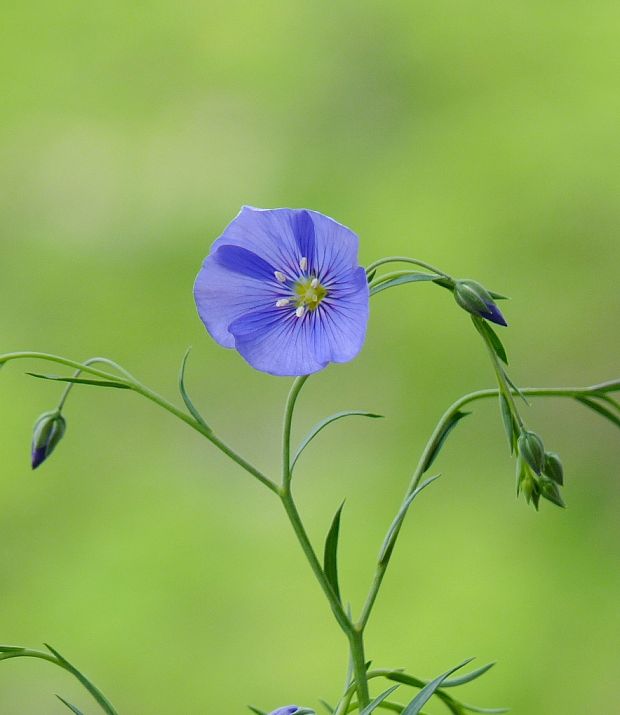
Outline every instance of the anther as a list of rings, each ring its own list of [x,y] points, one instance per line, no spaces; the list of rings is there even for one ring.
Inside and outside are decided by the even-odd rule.
[[[280,271],[276,270],[274,273],[276,280],[281,283],[285,283],[287,279],[285,275]]]
[[[318,278],[315,277],[311,282],[310,284],[311,288],[315,289],[318,287],[319,283]]]
[[[301,318],[304,316],[305,312],[306,311],[305,306],[300,306],[296,309],[295,314],[297,318]]]
[[[286,298],[284,298],[276,301],[276,307],[283,307],[287,306],[290,302],[290,299]]]
[[[300,260],[299,264],[302,271],[304,271],[307,269],[308,263],[307,257],[302,257]]]

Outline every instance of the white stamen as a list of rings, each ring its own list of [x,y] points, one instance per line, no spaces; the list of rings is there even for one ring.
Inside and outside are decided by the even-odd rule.
[[[276,280],[281,283],[285,283],[287,279],[285,275],[280,271],[276,270],[274,273]]]
[[[284,298],[276,301],[276,307],[283,307],[287,306],[290,302],[290,299],[286,298]]]
[[[297,318],[301,318],[304,316],[305,312],[306,311],[305,306],[300,306],[296,309],[295,314]]]
[[[302,257],[300,260],[299,264],[302,271],[305,271],[307,268],[308,262],[307,257]]]
[[[315,277],[311,282],[310,287],[311,285],[311,288],[315,289],[318,287],[319,283],[318,279]]]

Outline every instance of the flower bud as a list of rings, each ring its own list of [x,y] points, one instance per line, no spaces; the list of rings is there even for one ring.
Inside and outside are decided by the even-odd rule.
[[[549,452],[545,452],[545,461],[543,469],[543,473],[557,484],[559,485],[563,485],[563,467],[559,456],[557,453]]]
[[[562,508],[565,508],[565,504],[561,496],[558,485],[551,478],[543,477],[540,481],[540,491],[542,496],[553,503]]]
[[[32,468],[35,469],[48,458],[64,434],[66,427],[66,422],[63,416],[57,410],[43,413],[34,424],[31,454],[31,460]]]
[[[297,706],[284,706],[273,711],[268,715],[310,715],[314,713],[314,711],[310,709],[306,708],[301,708]]]
[[[519,452],[527,463],[538,476],[542,473],[545,462],[545,450],[541,439],[536,433],[529,431],[523,431],[519,437],[518,442],[518,446]]]
[[[465,310],[473,314],[500,325],[507,326],[505,319],[488,291],[480,284],[472,280],[457,280],[454,286],[454,296],[457,303]]]

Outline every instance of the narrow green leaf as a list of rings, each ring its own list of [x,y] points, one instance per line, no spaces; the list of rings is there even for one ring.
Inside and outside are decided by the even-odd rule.
[[[267,715],[266,711],[261,710],[255,707],[250,705],[249,707],[248,705],[249,710],[250,710],[257,715]]]
[[[409,508],[416,497],[428,486],[440,476],[437,475],[428,479],[424,482],[411,493],[404,502],[401,507],[390,527],[382,545],[378,558],[379,565],[383,565],[389,560],[401,527]]]
[[[414,272],[397,277],[375,285],[370,288],[370,296],[374,295],[386,289],[400,285],[413,282],[430,281],[435,281],[441,277],[439,275],[417,272]]]
[[[400,686],[398,684],[391,687],[382,693],[378,696],[366,707],[360,712],[360,715],[371,715],[371,713],[375,711],[386,698]]]
[[[600,384],[596,388],[596,392],[602,393],[615,392],[620,391],[620,380],[613,380]]]
[[[484,320],[476,316],[473,316],[473,321],[475,326],[478,331],[488,343],[499,358],[507,365],[508,363],[507,355],[504,347],[499,337],[486,320]]]
[[[472,413],[462,411],[458,411],[451,416],[451,417],[444,427],[441,433],[435,439],[427,456],[422,469],[422,473],[425,473],[431,466],[435,460],[443,446],[447,438],[451,432],[462,419]]]
[[[603,405],[588,397],[582,397],[580,396],[575,398],[575,399],[589,408],[607,419],[620,428],[620,418]]]
[[[497,663],[491,662],[462,676],[446,680],[442,684],[442,688],[456,687],[471,682],[480,677],[490,670]]]
[[[319,699],[319,701],[327,711],[330,715],[331,715],[335,712],[335,708],[332,706],[326,701],[322,699]]]
[[[183,357],[179,374],[179,390],[183,400],[189,412],[201,425],[207,429],[210,429],[208,425],[201,415],[197,408],[194,405],[185,388],[185,373],[187,361],[191,350],[190,346]]]
[[[508,374],[504,371],[502,371],[505,378],[509,386],[522,400],[529,408],[530,403],[526,397],[516,384],[511,380]]]
[[[57,659],[60,665],[75,676],[89,692],[107,715],[118,715],[112,705],[99,689],[85,676],[78,670],[57,651],[46,643],[45,646]]]
[[[85,715],[78,708],[67,701],[60,696],[56,695],[57,698],[69,709],[75,714],[73,715]]]
[[[367,274],[367,282],[370,283],[371,283],[375,276],[377,272],[377,268],[375,268]]]
[[[466,665],[474,659],[472,658],[466,660],[437,677],[426,685],[422,689],[403,711],[401,715],[419,715],[422,708],[435,693],[445,680],[453,673]]]
[[[376,419],[384,417],[381,415],[365,411],[353,410],[349,411],[344,411],[332,414],[316,424],[310,431],[302,441],[291,461],[291,472],[296,463],[304,450],[315,437],[326,427],[330,424],[345,417],[354,416],[361,416]]]
[[[515,434],[516,436],[516,427],[510,407],[504,395],[500,392],[499,396],[500,412],[510,448],[511,454],[513,454],[515,449],[516,443]]]
[[[132,389],[130,385],[122,382],[72,377],[68,377],[49,375],[37,374],[39,373],[26,372],[27,375],[40,379],[63,382],[81,384],[120,389]]]
[[[340,594],[338,576],[337,556],[339,535],[341,514],[344,506],[344,501],[342,502],[333,519],[325,541],[324,552],[324,570],[326,577],[339,601],[340,601]]]
[[[509,708],[482,708],[462,703],[461,706],[462,709],[475,713],[479,713],[485,715],[497,715],[509,712]]]

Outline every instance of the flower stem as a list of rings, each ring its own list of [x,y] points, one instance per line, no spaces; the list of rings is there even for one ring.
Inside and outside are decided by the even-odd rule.
[[[406,263],[416,265],[422,267],[447,279],[452,280],[451,276],[432,265],[424,261],[404,256],[389,256],[377,260],[368,265],[365,272],[369,274],[377,268],[383,265],[391,263]]]
[[[130,389],[155,403],[200,433],[225,454],[273,492],[279,495],[279,489],[276,484],[214,434],[212,430],[202,424],[157,393],[144,385],[121,369],[125,376],[121,377],[92,367],[86,363],[82,363],[58,356],[37,352],[17,352],[0,355],[0,367],[7,362],[17,359],[40,359],[74,368],[107,380],[125,383]]]
[[[454,415],[467,405],[479,400],[495,397],[502,393],[501,388],[491,388],[470,393],[458,399],[443,414],[432,433],[423,451],[406,492],[403,500],[404,504],[419,485],[429,458],[435,448],[438,441],[448,425],[452,422]],[[603,390],[609,391],[615,387],[620,391],[620,379],[582,388],[574,387],[546,388],[520,388],[520,392],[524,395],[535,397],[565,397],[572,398],[594,396]],[[389,556],[377,565],[371,586],[360,617],[357,623],[357,630],[363,630],[367,624],[384,578],[390,560]],[[511,399],[518,392],[508,387]]]
[[[329,581],[310,541],[295,503],[291,490],[291,482],[290,443],[293,414],[298,395],[309,376],[302,376],[295,379],[285,404],[282,439],[282,485],[280,494],[283,505],[298,541],[314,575],[326,597],[338,624],[348,638],[359,703],[363,707],[369,703],[369,696],[364,655],[363,632],[356,629],[343,608],[341,601],[334,591]]]

